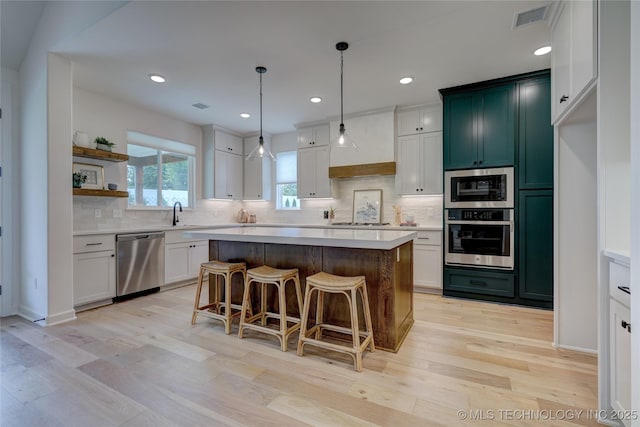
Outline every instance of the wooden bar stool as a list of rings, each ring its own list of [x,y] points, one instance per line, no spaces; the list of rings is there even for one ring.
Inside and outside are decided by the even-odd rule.
[[[294,284],[299,312],[302,313],[302,297],[298,269],[278,269],[263,265],[256,268],[248,269],[246,277],[238,337],[243,339],[243,330],[247,328],[277,336],[280,341],[282,351],[287,351],[287,338],[300,327],[300,318],[287,315],[285,284],[290,281]],[[247,319],[247,314],[251,307],[250,289],[253,282],[260,283],[260,311],[254,315],[249,314]],[[266,284],[276,285],[278,295],[278,307],[279,313],[268,311],[266,297]],[[268,318],[279,319],[279,329],[270,328],[267,324]]]
[[[231,282],[232,276],[236,273],[241,273],[244,282],[246,278],[246,264],[243,262],[225,262],[214,260],[201,264],[199,274],[194,308],[191,323],[195,324],[196,318],[198,314],[220,320],[224,323],[226,335],[231,333],[232,318],[241,314],[241,305],[231,303]],[[200,298],[205,274],[211,274],[215,275],[213,302],[200,306]],[[218,277],[224,278],[224,299],[221,301]],[[233,314],[233,309],[239,310]],[[220,310],[224,307],[224,311]],[[209,300],[212,300],[211,295]]]
[[[362,354],[368,345],[372,353],[375,349],[365,276],[344,277],[321,272],[307,277],[300,333],[297,350],[297,355],[302,356],[304,344],[310,344],[327,349],[349,354],[353,357],[356,371],[360,372],[362,368]],[[347,328],[331,324],[323,323],[323,302],[325,293],[340,293],[346,296],[350,308],[351,328]],[[322,330],[328,330],[351,335],[353,344],[349,347],[328,342],[322,339]],[[317,291],[316,318],[315,326],[307,330],[311,298],[313,291]],[[359,332],[357,297],[358,292],[361,295],[366,331]]]

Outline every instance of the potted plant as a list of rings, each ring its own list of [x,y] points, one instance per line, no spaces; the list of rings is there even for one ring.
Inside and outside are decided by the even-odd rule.
[[[112,152],[112,147],[116,145],[105,138],[103,137],[96,137],[95,141],[96,145],[96,148],[100,150]]]
[[[87,179],[87,176],[80,173],[73,173],[73,188],[81,188]]]

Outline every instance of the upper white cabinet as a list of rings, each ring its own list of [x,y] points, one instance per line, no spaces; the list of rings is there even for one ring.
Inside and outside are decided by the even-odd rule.
[[[411,195],[442,194],[442,131],[403,136],[398,138],[398,162],[396,178],[396,189],[399,195]]]
[[[330,136],[329,133],[329,126],[330,125],[326,124],[321,125],[306,127],[298,129],[298,148],[305,148],[317,146],[325,146],[329,145]]]
[[[203,140],[203,198],[212,198],[241,200],[243,188],[243,144],[242,139],[234,135],[215,129],[212,125],[202,126]]]
[[[421,133],[438,131],[442,131],[442,107],[438,105],[437,105],[404,111],[399,111],[397,114],[397,136],[411,135]]]
[[[328,175],[329,157],[329,146],[312,148],[299,149],[297,153],[298,158],[297,177],[297,190],[299,198],[326,198],[331,197],[331,183]]]
[[[557,123],[561,118],[568,107],[580,101],[587,89],[597,76],[597,4],[595,0],[589,1],[570,1],[558,3],[556,15],[552,21],[552,43],[553,47],[551,60],[552,66],[552,111],[553,123]]]
[[[237,136],[226,133],[219,130],[215,130],[214,133],[215,146],[216,150],[228,151],[228,152],[240,155],[244,154],[243,153],[243,142],[241,138]]]
[[[214,193],[214,198],[239,200],[243,197],[242,193],[243,183],[243,162],[244,156],[216,150],[215,156]]]
[[[258,145],[258,136],[244,138],[244,151],[245,155],[244,174],[244,185],[243,198],[246,200],[271,200],[271,180],[272,160],[266,156],[262,158],[257,157],[251,160],[246,160],[246,156]],[[271,141],[268,136],[263,136],[265,147],[270,148]]]

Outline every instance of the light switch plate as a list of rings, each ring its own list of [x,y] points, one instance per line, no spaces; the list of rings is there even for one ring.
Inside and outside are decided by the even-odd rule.
[[[96,218],[101,218],[102,214],[101,213],[101,209],[95,209],[94,212]]]
[[[113,217],[116,218],[121,218],[122,216],[122,210],[120,209],[113,209]]]

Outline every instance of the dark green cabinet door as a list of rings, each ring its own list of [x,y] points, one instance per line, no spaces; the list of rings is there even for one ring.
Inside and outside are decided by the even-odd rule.
[[[478,111],[478,130],[477,134],[478,152],[477,166],[481,167],[498,166],[512,166],[514,162],[515,132],[515,84],[509,84],[479,91],[478,96],[480,104]]]
[[[521,190],[519,194],[518,233],[518,240],[517,244],[519,261],[519,272],[518,283],[519,297],[542,301],[552,301],[553,297],[553,190]]]
[[[551,102],[550,79],[547,75],[547,77],[528,80],[519,83],[519,139],[518,143],[519,175],[519,189],[553,188],[553,128],[551,124]]]
[[[444,125],[445,129],[443,142],[444,160],[444,170],[468,168],[474,167],[477,157],[475,122],[474,97],[470,94],[448,95],[444,100]]]

